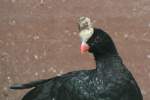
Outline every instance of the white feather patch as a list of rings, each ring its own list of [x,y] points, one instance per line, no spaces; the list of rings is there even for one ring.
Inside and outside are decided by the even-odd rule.
[[[92,28],[89,29],[85,29],[79,32],[81,33],[79,34],[82,41],[87,42],[93,34],[94,33],[94,29]]]

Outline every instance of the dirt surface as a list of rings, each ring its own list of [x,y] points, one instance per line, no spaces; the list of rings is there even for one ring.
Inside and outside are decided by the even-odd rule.
[[[28,82],[32,80],[43,79],[48,78],[65,73],[71,71],[75,70],[88,69],[94,68],[94,63],[92,55],[88,54],[81,55],[79,51],[80,41],[78,36],[77,23],[77,18],[80,16],[87,16],[91,17],[94,21],[95,26],[103,29],[109,33],[112,37],[115,42],[119,52],[124,62],[128,67],[133,74],[141,88],[145,100],[150,100],[150,35],[150,0],[0,0],[0,100],[21,100],[21,97],[29,90],[13,91],[8,89],[8,86],[15,83],[21,83]]]

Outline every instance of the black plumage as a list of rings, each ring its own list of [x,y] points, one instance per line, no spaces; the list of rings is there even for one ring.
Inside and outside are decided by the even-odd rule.
[[[140,89],[132,75],[125,66],[122,61],[121,57],[120,57],[112,40],[108,34],[100,29],[95,28],[93,33],[92,36],[88,39],[87,43],[89,46],[89,52],[93,53],[96,63],[96,69],[90,70],[84,70],[72,72],[70,72],[61,76],[58,76],[50,79],[31,82],[32,83],[14,85],[9,88],[14,89],[22,89],[35,87],[25,95],[22,100],[143,100],[142,95]]]

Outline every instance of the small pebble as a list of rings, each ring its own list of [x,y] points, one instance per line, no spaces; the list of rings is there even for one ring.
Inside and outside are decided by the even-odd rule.
[[[3,90],[6,91],[7,91],[7,87],[4,87]]]
[[[14,25],[16,24],[16,21],[14,20],[12,20],[8,23],[13,26]]]
[[[37,35],[33,37],[34,40],[38,40],[40,37]]]
[[[57,72],[56,69],[53,69],[52,72],[56,73]]]
[[[73,32],[73,35],[77,35],[77,32]]]
[[[36,71],[35,76],[38,76],[38,72],[37,73]]]
[[[148,27],[150,27],[150,23],[149,22]]]
[[[146,56],[148,57],[146,58],[150,59],[150,54]]]
[[[12,3],[15,3],[17,1],[15,0],[11,0]]]
[[[34,55],[34,57],[37,61],[39,59],[38,55]]]
[[[40,4],[44,4],[44,0],[40,0]]]
[[[124,38],[128,38],[129,36],[130,35],[126,34],[125,33]]]
[[[57,76],[61,76],[63,73],[62,69],[57,75]]]
[[[69,33],[69,30],[66,30],[63,32],[68,33]]]
[[[7,79],[10,80],[11,79],[8,75]]]

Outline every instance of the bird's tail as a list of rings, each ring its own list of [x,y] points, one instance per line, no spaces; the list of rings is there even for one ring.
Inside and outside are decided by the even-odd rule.
[[[11,89],[28,89],[34,87],[35,87],[48,81],[50,80],[48,79],[44,79],[46,80],[41,80],[33,81],[28,83],[22,84],[15,84],[9,87]]]

